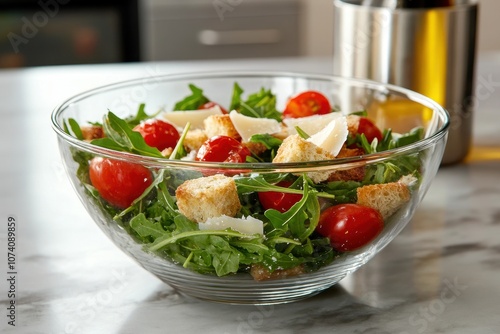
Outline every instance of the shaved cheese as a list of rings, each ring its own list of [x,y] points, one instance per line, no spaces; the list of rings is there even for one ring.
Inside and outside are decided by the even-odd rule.
[[[259,134],[270,134],[277,133],[281,131],[281,126],[279,122],[273,119],[263,118],[259,118],[249,117],[241,114],[234,110],[230,112],[230,118],[235,128],[241,137],[243,142],[248,142],[252,135]]]
[[[327,126],[320,131],[313,135],[309,138],[307,140],[336,156],[338,154],[347,138],[348,134],[348,130],[346,117],[341,117],[331,121]]]
[[[218,217],[210,218],[204,223],[199,223],[199,230],[224,230],[230,228],[243,234],[253,235],[256,234],[263,235],[263,222],[260,220],[250,216],[241,218],[235,218],[224,215]]]
[[[180,111],[166,112],[162,114],[163,118],[174,125],[180,128],[184,128],[189,121],[190,125],[190,129],[203,129],[203,121],[208,117],[212,115],[216,115],[223,114],[219,106],[215,106],[208,109],[196,110]]]
[[[343,116],[341,112],[332,112],[332,113],[317,115],[310,116],[297,118],[287,118],[283,119],[283,123],[288,127],[288,135],[298,134],[295,127],[299,127],[301,129],[310,136],[311,136],[322,130],[324,128],[333,120]]]

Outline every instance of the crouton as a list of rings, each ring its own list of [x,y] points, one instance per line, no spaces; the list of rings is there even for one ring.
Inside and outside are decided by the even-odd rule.
[[[366,185],[357,189],[357,204],[367,206],[377,210],[380,212],[385,220],[392,215],[406,203],[410,200],[411,196],[407,181],[404,176],[400,181],[383,184]]]
[[[235,128],[228,114],[223,114],[219,115],[212,115],[208,117],[204,120],[204,129],[206,134],[208,138],[212,138],[212,137],[221,135],[231,137],[238,140],[241,138],[238,132]]]
[[[88,141],[105,137],[104,133],[103,128],[102,126],[93,125],[91,126],[82,126],[81,129],[83,140]]]
[[[359,124],[361,117],[357,115],[352,114],[347,116],[346,115],[346,119],[348,128],[348,132],[352,135],[354,135],[358,133]]]
[[[208,138],[206,134],[203,130],[199,129],[196,129],[188,131],[184,139],[183,144],[184,148],[189,152],[193,151],[197,151]]]
[[[261,265],[254,264],[251,266],[250,273],[255,280],[259,281],[283,278],[287,277],[294,276],[304,273],[304,266],[300,265],[287,269],[280,269],[270,272],[268,269]]]
[[[328,181],[350,181],[348,180],[357,181],[362,181],[365,176],[365,166],[360,166],[362,167],[357,167],[344,170],[337,170],[330,174]],[[344,158],[351,157],[360,156],[364,154],[364,150],[360,148],[348,148],[344,145],[340,151],[336,158]]]
[[[255,142],[247,142],[242,144],[249,149],[253,154],[258,155],[262,154],[263,153],[267,150],[267,148],[264,144]]]
[[[191,220],[199,223],[203,223],[209,218],[218,217],[224,215],[233,217],[238,213],[241,208],[241,204],[239,200],[235,181],[230,177],[222,175],[214,175],[185,181],[185,182],[178,187],[176,191],[177,204],[180,212]]]
[[[334,159],[334,156],[330,153],[310,142],[305,140],[298,135],[291,135],[285,139],[278,150],[274,159],[273,158],[273,163],[305,162],[313,161],[328,160]],[[327,171],[328,172],[311,172],[307,175],[316,183],[318,183],[327,180],[331,172]]]

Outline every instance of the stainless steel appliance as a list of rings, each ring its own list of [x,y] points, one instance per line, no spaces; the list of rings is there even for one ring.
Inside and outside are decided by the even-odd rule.
[[[474,0],[443,0],[437,1],[411,0],[334,0],[335,13],[334,50],[334,72],[341,75],[366,78],[408,87],[432,98],[446,108],[451,115],[451,123],[446,151],[443,160],[444,164],[459,162],[464,158],[470,148],[473,110],[479,96],[474,95],[475,77],[476,34],[478,3]],[[392,112],[407,113],[411,112],[411,107],[393,105]]]

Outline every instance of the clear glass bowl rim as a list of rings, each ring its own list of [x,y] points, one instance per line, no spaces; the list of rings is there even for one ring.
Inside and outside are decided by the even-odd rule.
[[[128,161],[154,168],[174,167],[179,168],[196,168],[238,171],[245,172],[249,170],[281,170],[301,172],[326,170],[333,168],[350,168],[391,159],[398,156],[420,151],[432,145],[446,135],[450,124],[450,117],[448,112],[439,104],[430,98],[414,91],[400,86],[363,79],[345,77],[332,75],[281,71],[207,71],[207,72],[168,74],[131,79],[97,87],[72,96],[55,107],[51,115],[52,127],[59,137],[75,147],[93,154],[115,159]],[[359,156],[319,161],[284,163],[221,163],[177,160],[144,156],[103,148],[78,139],[65,132],[58,120],[67,108],[73,104],[97,94],[146,83],[152,81],[159,82],[172,82],[184,80],[230,79],[235,80],[246,78],[273,78],[275,77],[288,78],[334,82],[340,84],[344,83],[351,87],[364,88],[376,91],[394,92],[405,95],[410,99],[436,111],[442,122],[441,127],[431,135],[412,144],[381,152]]]

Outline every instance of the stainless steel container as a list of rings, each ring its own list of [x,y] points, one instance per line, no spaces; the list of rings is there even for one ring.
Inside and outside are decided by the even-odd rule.
[[[463,160],[470,148],[474,103],[476,36],[478,5],[477,0],[437,0],[431,1],[413,0],[334,0],[335,15],[334,48],[334,74],[369,79],[398,85],[412,89],[430,97],[445,107],[450,112],[451,122],[446,150],[443,159],[443,164],[457,163]],[[411,113],[411,107],[406,108],[400,105],[388,105],[383,108],[383,112]]]

